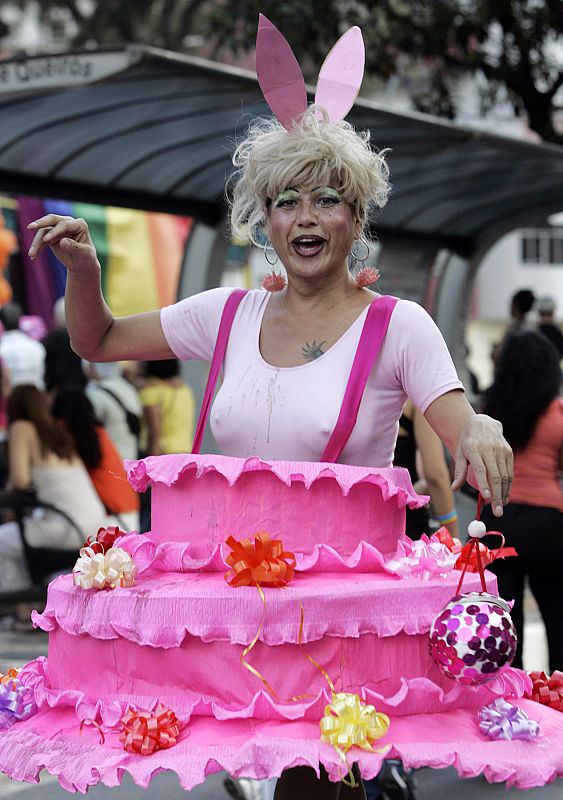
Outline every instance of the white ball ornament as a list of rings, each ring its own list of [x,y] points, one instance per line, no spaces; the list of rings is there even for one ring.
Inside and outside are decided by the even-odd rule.
[[[468,529],[468,533],[471,538],[476,538],[481,539],[486,535],[487,531],[485,524],[479,520],[474,520],[469,523]]]

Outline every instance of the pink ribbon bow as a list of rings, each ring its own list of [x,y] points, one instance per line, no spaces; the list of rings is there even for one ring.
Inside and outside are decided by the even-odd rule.
[[[457,554],[452,553],[443,543],[430,539],[424,534],[419,541],[401,540],[398,545],[397,550],[393,558],[387,561],[384,566],[385,570],[400,577],[412,577],[421,580],[428,580],[434,577],[444,575],[452,571],[457,559]]]

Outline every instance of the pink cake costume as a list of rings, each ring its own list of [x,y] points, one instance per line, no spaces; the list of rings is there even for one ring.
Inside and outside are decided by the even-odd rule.
[[[296,765],[324,766],[334,782],[346,777],[350,764],[358,762],[363,778],[375,777],[385,756],[401,758],[407,767],[454,765],[462,776],[485,775],[487,779],[527,788],[544,784],[563,774],[563,718],[558,710],[524,697],[542,691],[522,671],[511,669],[503,653],[513,645],[508,624],[484,595],[449,603],[459,582],[459,571],[451,571],[459,556],[437,540],[411,544],[404,536],[405,507],[427,502],[414,493],[406,470],[336,463],[352,442],[375,373],[383,368],[400,302],[387,296],[374,300],[363,317],[357,347],[341,392],[338,418],[319,462],[198,454],[218,375],[225,362],[225,383],[233,368],[226,344],[257,296],[235,289],[224,302],[192,455],[150,457],[127,464],[130,482],[138,491],[152,485],[152,533],[119,537],[107,531],[81,553],[73,575],[61,576],[50,585],[45,612],[34,615],[35,624],[49,632],[49,658],[32,661],[20,673],[0,677],[0,769],[18,780],[34,782],[45,768],[69,791],[84,791],[99,782],[116,787],[126,771],[143,787],[162,769],[174,770],[187,790],[221,769],[236,777],[271,778]],[[474,681],[476,668],[453,653],[472,648],[473,638],[490,643],[489,651],[473,650],[474,664],[496,662],[494,676],[485,682]],[[319,82],[329,106],[334,82],[346,74],[329,66]],[[449,678],[429,653],[431,627],[434,646],[455,677]],[[463,592],[482,591],[481,575],[466,574]],[[276,44],[278,34],[262,17],[261,26]],[[495,593],[495,577],[486,575],[488,591]]]

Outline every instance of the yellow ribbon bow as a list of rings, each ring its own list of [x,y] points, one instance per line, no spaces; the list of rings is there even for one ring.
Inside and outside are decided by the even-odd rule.
[[[332,703],[326,706],[323,718],[320,723],[322,740],[334,745],[345,753],[353,746],[358,746],[365,750],[373,751],[372,743],[386,735],[390,722],[389,717],[382,713],[377,712],[374,706],[363,703],[357,694],[340,692],[333,694]]]
[[[376,750],[372,747],[372,743],[386,735],[391,721],[387,715],[377,712],[374,706],[363,703],[357,694],[339,692],[332,695],[332,702],[325,707],[324,715],[320,722],[321,740],[332,744],[340,757],[346,765],[350,779],[349,785],[353,787],[357,785],[349,763],[345,755],[351,747],[357,746],[364,750],[380,753],[385,752],[387,748]]]

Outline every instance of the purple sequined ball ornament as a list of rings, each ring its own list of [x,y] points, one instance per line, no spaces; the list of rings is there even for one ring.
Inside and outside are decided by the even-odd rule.
[[[496,677],[510,665],[516,652],[517,636],[510,614],[510,605],[502,598],[483,592],[472,592],[453,597],[435,619],[430,628],[430,652],[439,669],[448,677],[468,685],[478,685]]]

